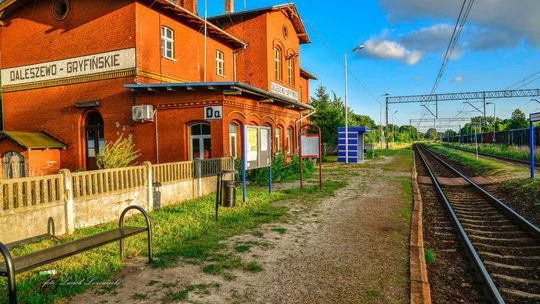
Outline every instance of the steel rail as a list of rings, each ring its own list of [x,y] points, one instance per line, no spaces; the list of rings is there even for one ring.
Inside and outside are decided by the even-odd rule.
[[[533,224],[525,218],[508,206],[485,190],[465,175],[450,165],[439,157],[433,152],[426,148],[424,148],[426,151],[451,171],[467,181],[471,185],[493,204],[500,209],[519,225],[527,230],[535,236],[535,237],[540,238],[540,228]]]
[[[428,150],[421,146],[417,146],[419,154],[429,174],[435,188],[439,196],[444,203],[445,207],[449,211],[453,224],[458,231],[459,235],[465,244],[466,250],[478,271],[479,277],[485,283],[486,291],[488,295],[494,303],[503,304],[505,302],[486,268],[464,229],[448,199],[444,193],[440,184],[439,183],[421,150],[423,149]]]

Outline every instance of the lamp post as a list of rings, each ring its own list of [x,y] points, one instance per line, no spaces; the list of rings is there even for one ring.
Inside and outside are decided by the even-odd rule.
[[[382,95],[381,94],[380,105],[380,122],[379,126],[380,130],[380,148],[382,151],[383,147],[383,141],[384,133],[382,125],[383,122],[381,121],[383,120],[382,116],[383,114],[382,97],[387,97],[391,95],[390,93],[386,93]]]
[[[351,51],[347,53],[346,52],[344,56],[345,70],[345,153],[346,151],[345,159],[345,163],[348,164],[348,160],[349,156],[348,150],[348,54],[353,53],[360,50],[364,48],[364,47],[365,46],[361,45],[356,47]]]
[[[396,145],[395,144],[395,133],[394,116],[397,112],[398,114],[398,110],[395,110],[392,114],[392,126],[393,130],[392,135],[392,146]]]
[[[493,143],[495,143],[496,129],[496,119],[497,121],[496,114],[496,103],[492,102],[488,102],[487,104],[493,105],[494,109],[494,113],[493,118],[494,118],[493,123],[493,140],[492,138]]]

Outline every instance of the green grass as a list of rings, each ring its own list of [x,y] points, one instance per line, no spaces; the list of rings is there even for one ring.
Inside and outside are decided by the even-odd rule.
[[[517,159],[526,160],[528,161],[530,157],[530,151],[528,146],[503,145],[501,144],[486,144],[482,143],[478,145],[479,153],[484,153],[499,156],[507,157]],[[463,149],[472,152],[476,152],[476,145],[473,143],[446,143],[446,145]],[[535,148],[535,160],[540,162],[540,148]]]
[[[478,174],[486,176],[500,176],[515,172],[524,171],[524,168],[509,165],[493,160],[482,158],[476,159],[476,156],[470,153],[446,148],[441,145],[430,145],[429,148],[435,152],[448,158],[453,160]]]
[[[245,269],[251,272],[259,272],[263,270],[263,267],[255,261],[252,261],[245,265]]]
[[[184,301],[188,299],[190,293],[193,292],[197,294],[205,294],[205,295],[210,293],[209,288],[219,288],[221,284],[217,283],[212,283],[210,284],[203,284],[189,285],[184,289],[180,291],[174,292],[167,292],[165,296],[162,301],[163,304],[174,303],[180,301]]]
[[[505,189],[511,193],[515,194],[526,199],[532,200],[532,203],[538,207],[540,207],[540,178],[533,179],[527,178],[522,179],[512,179],[506,180],[503,184],[504,189]]]
[[[279,227],[275,227],[277,228],[272,228],[271,230],[278,233],[279,234],[284,234],[288,231],[287,230],[286,228]]]
[[[425,259],[427,264],[429,264],[435,261],[436,259],[436,255],[431,249],[427,248],[425,250]]]
[[[411,224],[412,211],[413,191],[411,181],[409,177],[407,177],[402,179],[403,198],[404,202],[401,207],[400,213],[401,217],[405,220],[407,224]]]

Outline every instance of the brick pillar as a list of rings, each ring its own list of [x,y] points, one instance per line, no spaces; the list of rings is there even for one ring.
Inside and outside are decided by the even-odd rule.
[[[230,14],[234,13],[234,0],[225,0],[225,13]]]
[[[63,198],[65,209],[65,225],[66,233],[69,234],[73,233],[75,230],[75,221],[74,206],[73,189],[72,176],[70,171],[66,169],[62,169],[58,171],[62,175],[63,193],[60,194]]]

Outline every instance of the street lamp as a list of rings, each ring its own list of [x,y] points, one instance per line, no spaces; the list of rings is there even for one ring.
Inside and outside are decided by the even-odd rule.
[[[348,59],[348,54],[351,54],[364,48],[364,47],[365,46],[361,45],[356,47],[351,51],[349,52],[344,54],[345,62],[345,114],[345,153],[346,151],[345,161],[348,165],[348,111]]]
[[[497,121],[496,114],[496,103],[494,102],[489,102],[486,104],[490,104],[494,106],[494,112],[493,119],[494,117],[493,124],[493,129],[494,127],[493,134],[493,140],[492,138],[493,143],[495,143],[496,129],[496,119]]]
[[[383,148],[383,139],[384,135],[382,125],[382,117],[383,109],[382,102],[383,98],[381,97],[387,97],[391,95],[390,93],[386,93],[382,95],[381,94],[380,105],[380,126],[379,124],[380,132],[380,145],[381,151]]]
[[[398,110],[395,110],[392,114],[392,126],[393,130],[392,135],[392,144],[394,147],[395,143],[395,133],[394,116],[397,112],[398,114]]]

